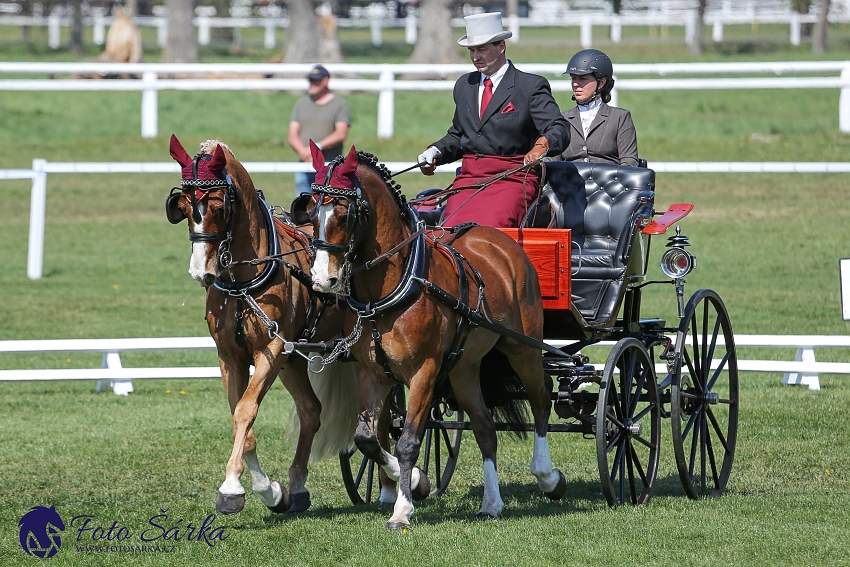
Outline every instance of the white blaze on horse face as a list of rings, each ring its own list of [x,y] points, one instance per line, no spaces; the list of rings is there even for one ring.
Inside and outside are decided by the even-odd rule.
[[[196,280],[203,283],[205,274],[212,274],[217,276],[217,258],[212,243],[192,242],[192,254],[190,259],[189,274]],[[192,224],[192,233],[204,233],[204,226],[203,221],[199,223]],[[207,207],[205,201],[198,202],[199,213],[202,219],[205,217]]]
[[[331,276],[329,272],[330,258],[328,251],[324,250],[317,250],[315,259],[311,268],[311,274],[314,290],[321,292],[325,292],[338,291],[331,289]],[[328,222],[332,216],[334,207],[332,203],[328,205],[317,205],[318,209],[318,213],[317,217],[319,221],[318,232],[318,239],[325,242]]]

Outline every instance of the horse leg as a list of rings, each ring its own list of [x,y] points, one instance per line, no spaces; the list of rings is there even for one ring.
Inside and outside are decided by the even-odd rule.
[[[291,506],[287,507],[289,512],[301,512],[307,510],[311,503],[309,491],[305,487],[308,475],[308,463],[314,438],[320,426],[321,404],[310,383],[307,371],[306,361],[299,357],[292,357],[283,368],[281,372],[281,379],[293,398],[299,421],[299,430],[295,453],[292,463],[289,469],[289,492],[291,496]]]
[[[380,508],[393,508],[397,499],[397,482],[389,476],[383,467],[379,467],[379,480],[381,487],[378,503]],[[381,447],[385,449],[389,448],[389,431],[392,417],[389,403],[385,403],[383,407],[376,425],[376,433]]]
[[[431,358],[423,364],[410,380],[409,399],[403,432],[396,447],[398,474],[398,493],[393,513],[385,526],[389,529],[399,530],[408,527],[414,511],[413,500],[423,500],[430,492],[430,481],[422,470],[415,466],[419,453],[433,394],[436,375],[436,362]]]
[[[497,519],[505,506],[500,494],[496,461],[497,445],[497,437],[494,423],[490,412],[487,408],[482,394],[480,382],[480,362],[459,369],[455,369],[450,375],[453,391],[459,403],[466,413],[470,421],[476,441],[482,454],[484,481],[484,492],[481,508],[474,518],[478,520]]]
[[[250,456],[248,464],[255,464],[259,468],[255,453],[256,441],[251,428],[256,418],[259,406],[264,396],[272,384],[277,373],[280,361],[272,366],[271,362],[278,359],[280,346],[276,340],[255,359],[255,375],[236,404],[233,413],[233,430],[234,446],[226,467],[226,479],[220,488],[216,504],[217,511],[224,514],[236,514],[244,508],[245,498],[245,491],[241,484],[240,479],[244,470],[243,457],[247,452]],[[288,494],[284,494],[284,489],[277,482],[265,484],[269,478],[263,473],[256,478],[260,488],[254,487],[267,506],[283,507]]]
[[[507,357],[517,374],[526,386],[534,420],[534,441],[533,456],[530,467],[531,473],[535,476],[542,491],[552,500],[561,500],[565,494],[567,487],[565,478],[561,471],[552,466],[547,435],[551,406],[551,386],[544,373],[539,350],[529,346],[514,343],[505,348],[499,343],[499,348]]]

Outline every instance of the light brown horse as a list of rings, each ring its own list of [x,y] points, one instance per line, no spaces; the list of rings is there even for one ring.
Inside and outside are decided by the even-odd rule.
[[[356,418],[356,370],[353,364],[334,363],[308,376],[307,360],[296,353],[284,353],[284,343],[307,337],[316,341],[326,340],[341,332],[342,313],[332,306],[325,308],[307,286],[296,278],[300,273],[307,284],[306,270],[309,266],[304,235],[274,218],[246,171],[226,146],[213,139],[201,145],[202,151],[192,159],[172,135],[170,153],[182,167],[182,190],[171,194],[166,203],[166,213],[173,224],[187,218],[192,249],[189,273],[207,289],[206,316],[210,334],[216,342],[223,381],[232,414],[234,445],[216,501],[216,511],[226,514],[238,513],[245,505],[245,491],[240,480],[246,461],[254,490],[264,505],[275,512],[307,510],[311,501],[306,486],[308,461],[335,455],[351,447]],[[263,398],[278,375],[294,400],[300,427],[287,487],[269,479],[258,463],[253,425]],[[251,264],[247,261],[276,255],[279,261]],[[249,366],[256,368],[249,383]]]
[[[464,301],[473,313],[481,313],[508,330],[540,340],[542,336],[543,312],[536,271],[518,244],[499,230],[479,226],[454,233],[426,233],[417,227],[415,214],[376,157],[351,149],[347,157],[326,167],[320,151],[312,145],[314,167],[318,172],[313,196],[305,211],[313,218],[315,255],[311,272],[316,291],[347,294],[352,312],[346,319],[346,332],[360,324],[364,331],[352,351],[360,365],[360,416],[354,440],[358,448],[398,481],[398,495],[387,528],[403,529],[409,525],[414,509],[412,498],[427,480],[415,466],[435,389],[447,370],[453,396],[469,417],[483,458],[484,498],[476,519],[498,518],[504,506],[499,491],[496,462],[497,436],[486,398],[506,386],[511,374],[481,374],[482,359],[494,348],[504,355],[503,371],[509,365],[524,385],[533,416],[534,450],[530,468],[541,489],[552,499],[561,499],[567,490],[563,474],[552,467],[546,434],[550,410],[551,379],[544,375],[541,350],[510,337],[467,323],[456,303],[438,299],[438,289]],[[409,402],[402,435],[396,446],[397,459],[381,447],[375,432],[382,405],[395,380],[409,386]],[[445,239],[450,247],[437,242]]]

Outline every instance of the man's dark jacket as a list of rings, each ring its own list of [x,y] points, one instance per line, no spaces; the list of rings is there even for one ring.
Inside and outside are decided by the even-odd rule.
[[[478,154],[494,156],[514,156],[527,154],[541,135],[549,140],[549,155],[558,155],[569,145],[569,127],[551,93],[549,82],[542,76],[521,72],[508,62],[509,67],[495,90],[482,118],[479,119],[478,97],[481,74],[477,71],[465,75],[458,79],[454,87],[455,111],[451,127],[443,138],[433,144],[441,153],[437,163],[451,163],[466,154]]]

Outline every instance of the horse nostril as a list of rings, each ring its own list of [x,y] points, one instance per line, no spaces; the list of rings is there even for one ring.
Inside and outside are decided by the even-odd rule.
[[[336,287],[339,280],[337,279],[339,278],[332,277],[330,278],[329,279],[329,288],[334,288]]]
[[[215,281],[216,277],[214,274],[208,273],[203,276],[203,284],[207,287],[209,287],[213,285]]]

